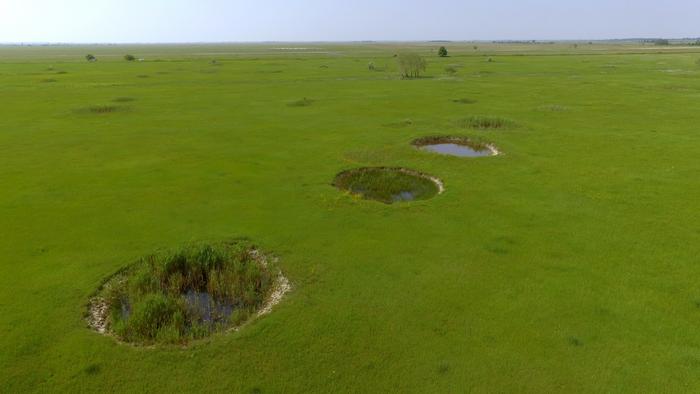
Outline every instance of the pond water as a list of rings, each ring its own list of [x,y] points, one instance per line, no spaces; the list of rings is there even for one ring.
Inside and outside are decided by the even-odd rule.
[[[392,202],[411,201],[415,199],[416,197],[413,191],[400,191],[399,193],[392,195]]]
[[[420,149],[432,152],[448,155],[463,157],[482,157],[495,155],[493,151],[487,147],[484,147],[479,149],[468,146],[469,145],[450,143],[439,143],[435,144],[431,144],[420,146]]]
[[[204,322],[212,322],[221,321],[231,316],[236,306],[231,303],[223,302],[215,299],[207,292],[200,292],[191,290],[186,293],[183,296],[186,302],[191,309],[199,314]]]
[[[224,321],[232,315],[237,306],[232,303],[220,301],[212,297],[208,292],[203,292],[190,290],[182,295],[187,305],[189,310],[199,316],[204,323],[214,323]],[[130,302],[126,299],[122,299],[120,303],[122,319],[128,320],[132,312]]]

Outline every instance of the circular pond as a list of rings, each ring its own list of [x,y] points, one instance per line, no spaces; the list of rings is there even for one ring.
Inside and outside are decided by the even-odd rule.
[[[87,316],[89,325],[98,332],[112,335],[122,341],[141,345],[160,344],[183,344],[218,332],[236,328],[253,318],[269,311],[289,289],[289,282],[274,265],[275,261],[247,242],[238,241],[212,244],[191,245],[178,250],[150,255],[114,275],[103,284],[89,302]]]
[[[332,184],[338,188],[367,199],[375,200],[388,204],[399,202],[428,199],[443,192],[444,188],[442,182],[437,178],[415,171],[403,168],[377,167],[366,167],[346,171],[339,173]]]
[[[422,150],[447,155],[462,157],[479,157],[494,156],[500,153],[493,145],[486,143],[473,141],[467,138],[461,137],[443,136],[437,137],[427,137],[418,139],[413,141],[413,145]]]

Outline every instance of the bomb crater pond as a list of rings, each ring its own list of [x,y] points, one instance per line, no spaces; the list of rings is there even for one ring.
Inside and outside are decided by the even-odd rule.
[[[288,281],[274,265],[275,260],[246,242],[236,241],[213,244],[195,244],[173,251],[154,254],[143,258],[110,278],[99,289],[88,305],[88,322],[91,327],[102,334],[109,334],[124,342],[143,345],[160,344],[186,344],[190,341],[208,336],[216,332],[237,328],[254,317],[267,312],[289,288]]]
[[[335,178],[333,185],[338,188],[365,199],[375,200],[388,204],[417,200],[423,200],[431,198],[443,192],[444,188],[442,181],[435,177],[412,170],[398,167],[365,167],[341,172]]]
[[[441,136],[439,137],[427,137],[418,139],[412,142],[414,146],[421,150],[446,155],[461,157],[485,157],[498,155],[500,153],[496,147],[489,143],[474,141],[464,137]]]

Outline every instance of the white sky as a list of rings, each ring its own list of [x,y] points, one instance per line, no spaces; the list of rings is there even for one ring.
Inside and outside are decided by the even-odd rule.
[[[590,39],[644,37],[700,37],[700,0],[673,0],[665,1],[636,0],[476,0],[472,1],[444,0],[260,0],[254,1],[224,0],[0,0],[0,42],[210,42],[233,41],[298,41],[419,40],[446,39],[453,40],[542,39]]]

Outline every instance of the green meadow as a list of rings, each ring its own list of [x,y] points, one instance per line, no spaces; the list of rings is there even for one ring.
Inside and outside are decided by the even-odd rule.
[[[284,44],[0,47],[0,392],[524,392],[700,392],[700,64],[700,48],[632,44],[508,44],[436,43]],[[88,300],[108,277],[149,254],[197,242],[215,243],[242,238],[275,255],[292,288],[270,313],[250,321],[237,331],[218,333],[187,345],[133,346],[90,330],[86,318]],[[402,167],[440,178],[446,191],[429,199],[389,204],[363,199],[332,186],[337,173],[362,167]],[[450,135],[493,144],[503,154],[478,158],[451,157],[415,149],[412,140],[432,135]],[[429,64],[421,79],[401,79],[394,54],[402,51],[419,52]],[[445,45],[451,56],[437,57],[438,46]],[[144,61],[126,62],[125,53]],[[88,52],[98,61],[86,62]]]

